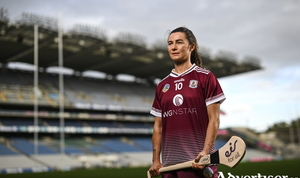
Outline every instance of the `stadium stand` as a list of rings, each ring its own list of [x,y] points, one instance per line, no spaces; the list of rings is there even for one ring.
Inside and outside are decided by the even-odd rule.
[[[18,153],[14,152],[7,147],[1,143],[0,144],[0,155],[18,155],[16,154]]]
[[[114,152],[119,152],[117,153],[124,152],[136,152],[140,151],[140,150],[131,145],[127,143],[122,142],[122,141],[117,138],[112,139],[99,141],[98,142],[99,144],[105,147],[107,147],[111,150],[114,150]]]
[[[17,149],[24,154],[29,155],[35,154],[34,153],[34,144],[30,142],[29,142],[23,138],[10,138],[11,144],[13,147]],[[41,144],[39,144],[38,147],[39,153],[42,154],[52,154],[57,153],[46,146]]]
[[[66,105],[69,106],[74,105],[74,107],[85,108],[93,107],[95,105],[106,107],[118,108],[122,107],[139,109],[143,110],[147,110],[152,102],[151,98],[153,95],[153,86],[151,90],[150,88],[145,86],[134,84],[123,84],[114,82],[106,81],[88,80],[88,79],[72,77],[65,77],[65,89]],[[9,76],[13,76],[14,80],[10,80],[10,82],[6,82],[7,79],[6,72],[1,73],[0,79],[1,83],[1,88],[5,88],[1,92],[6,101],[2,100],[2,102],[19,103],[23,103],[32,104],[34,97],[32,79],[34,74],[30,73],[22,73],[9,71]],[[44,74],[40,77],[40,81],[48,81],[46,82],[41,82],[39,87],[40,91],[39,104],[44,105],[58,105],[58,85],[57,76],[53,76]],[[17,81],[23,81],[21,85],[17,85]],[[117,89],[122,88],[122,91]],[[21,80],[26,78],[26,80]]]

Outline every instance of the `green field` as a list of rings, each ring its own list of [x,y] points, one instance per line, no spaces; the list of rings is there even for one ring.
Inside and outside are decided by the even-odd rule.
[[[296,160],[275,161],[271,162],[251,163],[241,163],[236,167],[232,169],[224,166],[219,166],[219,172],[223,172],[219,176],[219,178],[259,178],[259,174],[263,178],[300,178],[299,174],[300,166],[300,159]],[[118,168],[110,169],[105,169],[83,170],[79,170],[63,172],[34,173],[16,174],[0,174],[0,177],[6,178],[146,178],[146,172],[148,169],[148,167],[144,167],[140,168],[124,168],[116,169]]]

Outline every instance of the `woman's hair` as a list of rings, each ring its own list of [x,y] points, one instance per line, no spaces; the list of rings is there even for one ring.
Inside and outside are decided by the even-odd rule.
[[[199,66],[202,66],[202,61],[199,53],[198,52],[198,46],[196,38],[193,33],[192,31],[185,27],[179,27],[171,31],[169,35],[173,34],[171,33],[181,32],[185,34],[187,39],[188,40],[190,45],[193,44],[195,45],[195,49],[192,51],[191,56],[191,61],[192,65],[194,63]]]

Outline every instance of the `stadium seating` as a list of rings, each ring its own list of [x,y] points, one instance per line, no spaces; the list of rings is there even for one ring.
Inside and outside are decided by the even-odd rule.
[[[99,144],[110,149],[110,150],[114,150],[114,152],[119,152],[117,153],[124,152],[137,152],[142,151],[137,148],[127,143],[123,142],[120,140],[116,138],[115,139],[111,139],[107,140],[98,141]]]
[[[101,145],[96,146],[98,147],[91,147],[85,148],[90,152],[96,154],[101,154],[102,153],[103,154],[108,153],[112,152],[111,151],[104,149],[106,148],[101,148]]]
[[[0,144],[0,155],[17,155],[17,153],[11,150],[5,145],[1,143]]]
[[[11,138],[11,143],[15,148],[19,150],[23,153],[27,155],[31,155],[35,154],[34,151],[34,144],[22,138]],[[37,150],[38,148],[38,154],[55,154],[58,153],[48,147],[42,144],[39,144]]]
[[[77,148],[73,147],[66,147],[65,149],[65,153],[71,155],[77,155],[84,154],[86,153]]]
[[[132,140],[135,144],[136,145],[144,151],[152,151],[152,143],[150,139],[148,138],[136,138],[134,137],[129,139]]]
[[[33,119],[21,118],[1,118],[0,121],[3,125],[10,126],[21,126],[34,125]]]
[[[117,123],[116,122],[108,121],[102,121],[100,122],[96,120],[89,120],[85,122],[87,123],[87,125],[91,127],[103,127],[112,128],[119,127]]]
[[[151,104],[154,93],[154,87],[149,87],[137,84],[123,83],[112,81],[91,80],[87,78],[70,77],[65,77],[65,103],[68,105],[79,106],[80,104],[89,106],[94,104],[110,106],[109,105],[122,107],[141,108],[150,109]],[[6,71],[8,72],[1,72],[0,77],[0,88],[2,88],[1,93],[2,98],[6,98],[4,102],[0,98],[0,102],[19,103],[33,103],[34,99],[33,86],[33,74],[29,72],[19,73],[21,72]],[[40,105],[59,105],[58,98],[59,95],[58,90],[58,77],[50,74],[39,75],[39,90],[40,92],[38,101]],[[7,77],[11,78],[8,81]]]

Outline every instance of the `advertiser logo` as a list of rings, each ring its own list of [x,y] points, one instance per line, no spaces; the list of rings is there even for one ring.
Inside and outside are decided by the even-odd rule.
[[[164,91],[164,93],[168,91],[170,87],[170,85],[169,84],[165,84],[165,85],[162,90],[163,93]]]
[[[226,157],[230,157],[232,153],[236,150],[236,144],[238,140],[237,139],[234,143],[234,146],[233,144],[234,147],[232,147],[232,143],[230,141],[229,145],[230,145],[229,151],[226,151],[225,154]]]
[[[176,106],[181,106],[183,103],[183,96],[180,94],[178,94],[174,96],[173,99],[173,104]]]
[[[172,109],[164,112],[163,115],[164,118],[170,117],[176,115],[192,114],[197,114],[197,109],[195,108],[179,108],[177,109]]]
[[[180,107],[176,109],[171,109],[167,111],[164,112],[163,115],[164,118],[170,117],[176,115],[180,115],[189,114],[189,115],[193,114],[197,114],[197,109],[195,108],[182,108]],[[181,106],[183,104],[184,100],[183,96],[180,94],[178,94],[173,97],[173,104],[176,106]]]
[[[234,161],[240,157],[241,156],[239,152],[235,152],[236,148],[236,145],[238,141],[237,139],[232,146],[232,144],[230,141],[229,145],[230,145],[229,151],[227,151],[226,150],[225,155],[228,159],[228,161],[229,163]]]

